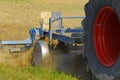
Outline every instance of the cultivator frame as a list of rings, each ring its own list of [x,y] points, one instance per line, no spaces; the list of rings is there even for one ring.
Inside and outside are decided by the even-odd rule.
[[[13,52],[19,52],[27,49],[31,47],[33,47],[31,46],[35,43],[33,42],[40,40],[36,37],[38,36],[42,38],[47,37],[48,39],[48,43],[49,47],[51,45],[51,41],[54,40],[62,41],[62,42],[71,44],[78,43],[83,43],[83,41],[84,31],[82,27],[72,28],[64,28],[62,24],[62,20],[65,19],[74,19],[78,18],[82,19],[86,17],[82,16],[61,16],[61,12],[42,12],[41,17],[41,23],[39,28],[31,28],[29,31],[30,37],[24,40],[1,40],[0,42],[1,46],[4,45],[24,45],[24,47],[16,48],[12,48],[8,51],[15,53]],[[74,34],[74,33],[78,35],[80,36],[75,36],[67,35],[66,33]],[[56,22],[57,22],[57,25],[54,26],[53,23]],[[46,27],[47,25],[47,29]]]

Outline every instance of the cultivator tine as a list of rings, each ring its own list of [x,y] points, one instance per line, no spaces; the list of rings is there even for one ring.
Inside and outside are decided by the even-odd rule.
[[[0,51],[7,53],[6,52],[12,53],[16,53],[19,52],[24,51],[30,48],[32,44],[32,41],[30,37],[28,38],[27,38],[24,40],[0,40]]]
[[[0,51],[4,53],[16,53],[24,51],[29,49],[30,47],[31,46],[19,45],[0,45]]]
[[[25,51],[31,48],[29,47],[31,46],[27,46],[27,48],[25,45],[24,47],[14,48],[10,48],[9,51],[11,53],[15,53]]]
[[[21,48],[10,48],[9,51],[11,53],[16,53],[21,51]]]

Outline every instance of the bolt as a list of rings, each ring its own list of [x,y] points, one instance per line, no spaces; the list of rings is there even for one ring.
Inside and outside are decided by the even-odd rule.
[[[104,24],[101,23],[96,25],[98,26],[99,27],[100,27]]]

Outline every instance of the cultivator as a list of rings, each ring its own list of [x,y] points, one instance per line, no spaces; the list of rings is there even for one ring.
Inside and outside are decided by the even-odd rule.
[[[48,55],[49,49],[52,50],[50,49],[54,50],[53,49],[56,45],[54,44],[57,44],[66,47],[64,46],[68,45],[72,46],[69,48],[72,50],[76,50],[76,52],[79,48],[78,45],[81,46],[83,46],[84,45],[81,43],[83,43],[84,31],[82,27],[70,28],[65,28],[63,25],[63,20],[66,19],[79,19],[79,23],[80,21],[80,20],[84,18],[83,16],[66,16],[62,17],[60,12],[42,12],[41,14],[41,18],[40,27],[38,28],[31,28],[29,31],[29,33],[30,37],[24,40],[13,40],[9,41],[9,40],[7,41],[1,40],[1,51],[6,50],[6,45],[10,47],[8,47],[7,46],[7,52],[8,50],[11,53],[17,53],[23,51],[25,51],[29,49],[34,45],[33,54],[33,62],[35,65],[39,65],[40,58],[41,59],[42,59]],[[82,45],[80,45],[78,44],[82,44]],[[59,45],[58,47],[60,47]],[[44,60],[40,60],[42,61]],[[48,40],[45,40],[46,39]],[[53,43],[54,42],[56,43]],[[9,50],[8,49],[9,48]]]
[[[1,47],[5,45],[23,45],[23,47],[18,48],[14,48],[15,46],[14,47],[9,49],[10,52],[18,52],[23,51],[31,47],[32,47],[33,44],[37,41],[45,39],[47,36],[48,40],[47,42],[49,46],[51,46],[51,42],[54,40],[56,40],[66,43],[70,44],[79,43],[83,43],[83,34],[84,36],[83,32],[84,32],[82,27],[74,28],[75,29],[69,28],[64,28],[62,24],[62,20],[65,19],[70,19],[81,18],[85,18],[82,16],[68,16],[62,17],[60,12],[42,12],[41,15],[41,23],[39,28],[33,28],[29,30],[30,37],[24,40],[19,40],[21,41],[15,40],[8,41],[6,40],[7,41],[2,40],[0,41]]]

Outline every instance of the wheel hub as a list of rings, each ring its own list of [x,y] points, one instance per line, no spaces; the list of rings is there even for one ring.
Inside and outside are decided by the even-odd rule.
[[[95,20],[93,34],[94,46],[96,55],[98,59],[103,66],[109,67],[115,64],[116,63],[119,56],[120,48],[120,22],[116,12],[112,7],[106,6],[102,8],[98,13]]]

